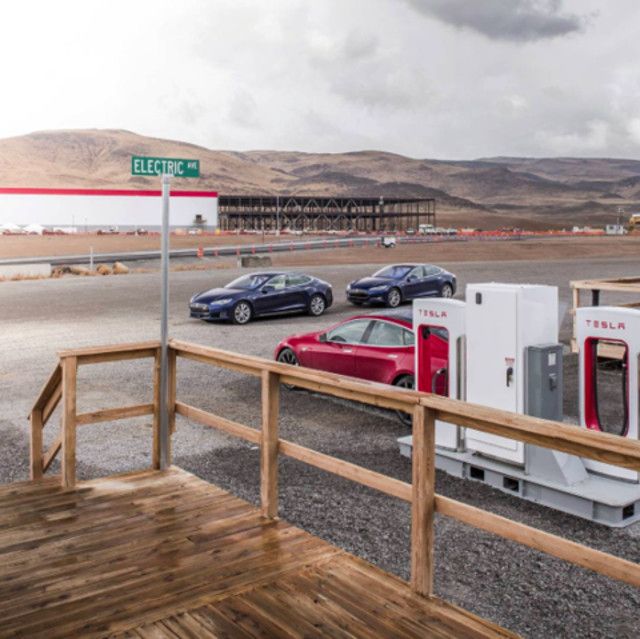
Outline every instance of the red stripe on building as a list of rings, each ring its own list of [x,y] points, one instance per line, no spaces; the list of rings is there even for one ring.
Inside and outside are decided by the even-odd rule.
[[[13,188],[0,188],[0,194],[31,195],[51,195],[80,196],[136,196],[157,197],[161,196],[161,190],[155,190],[102,189],[72,189],[42,188],[17,187]],[[218,192],[212,191],[169,191],[172,197],[204,197],[213,198],[218,197]]]

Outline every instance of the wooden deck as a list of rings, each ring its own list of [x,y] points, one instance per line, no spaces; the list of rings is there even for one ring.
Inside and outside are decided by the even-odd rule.
[[[57,478],[0,486],[0,637],[56,638],[105,636],[146,638],[271,637],[514,637],[511,633],[436,598],[426,599],[412,592],[408,584],[283,521],[268,521],[253,506],[175,467],[166,472],[148,471],[80,483],[73,489],[62,489]]]

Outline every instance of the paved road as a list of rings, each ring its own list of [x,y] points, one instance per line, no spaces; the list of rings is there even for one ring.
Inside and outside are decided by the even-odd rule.
[[[0,283],[0,481],[27,477],[28,415],[30,405],[56,361],[56,352],[66,348],[157,338],[159,331],[159,274],[153,273],[99,278],[64,278],[57,280]],[[562,622],[571,619],[576,636],[638,636],[638,592],[610,582],[441,518],[438,525],[436,591],[449,599],[531,637],[568,636]],[[406,577],[410,519],[406,505],[285,459],[281,465],[282,516],[325,538]],[[283,392],[281,427],[283,437],[405,480],[411,479],[409,463],[399,456],[395,439],[407,432],[391,414],[357,408],[346,402],[330,401],[302,392]],[[243,327],[207,324],[187,318],[187,302],[194,292],[224,283],[239,274],[237,270],[176,272],[171,275],[170,331],[173,337],[270,358],[277,342],[290,333],[316,330],[355,312],[344,300],[345,283],[377,267],[339,265],[313,269],[317,275],[333,283],[337,302],[327,315],[318,319],[302,316],[260,320]],[[438,492],[638,561],[640,552],[637,528],[615,532],[524,502],[481,486],[438,474]],[[255,448],[181,419],[174,446],[178,464],[253,501],[257,499],[258,460]],[[558,284],[563,310],[569,305],[569,280],[637,274],[637,260],[606,259],[595,261],[467,263],[445,265],[458,275],[461,292],[467,282],[492,281]],[[257,426],[260,420],[258,381],[186,361],[179,366],[179,397],[234,420]],[[83,427],[79,433],[80,475],[88,476],[141,467],[149,463],[150,436],[149,419],[142,418],[123,423]],[[124,362],[80,369],[79,411],[150,401],[150,362]],[[563,318],[562,340],[568,340],[569,316]],[[57,429],[56,420],[47,427],[48,442]]]

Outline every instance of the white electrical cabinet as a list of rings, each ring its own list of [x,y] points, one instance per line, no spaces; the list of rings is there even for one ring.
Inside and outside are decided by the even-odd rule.
[[[528,346],[556,342],[558,334],[558,297],[557,288],[552,286],[488,283],[468,285],[466,291],[467,402],[524,414],[525,408],[525,351]],[[524,444],[518,441],[467,428],[466,433],[466,449],[494,458],[516,464],[525,464]]]

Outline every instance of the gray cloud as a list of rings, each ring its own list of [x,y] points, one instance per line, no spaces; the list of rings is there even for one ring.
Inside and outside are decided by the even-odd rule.
[[[581,31],[585,26],[587,17],[562,12],[562,0],[405,0],[418,11],[423,14],[455,27],[475,31],[491,39],[518,42],[527,42],[558,37]]]

